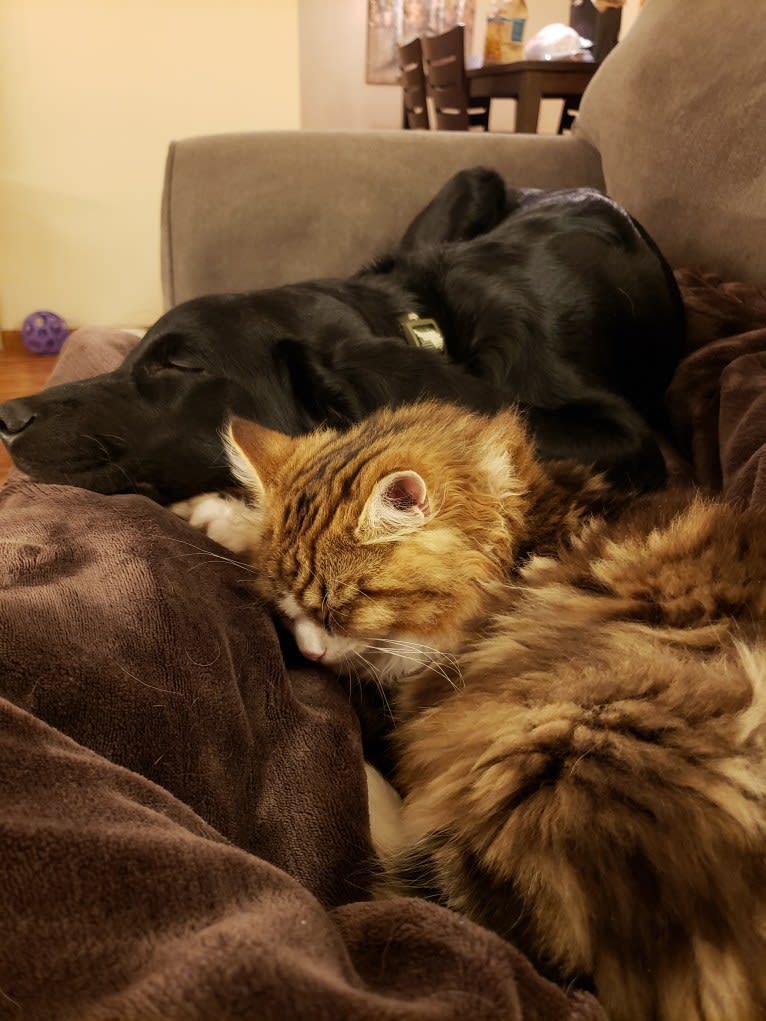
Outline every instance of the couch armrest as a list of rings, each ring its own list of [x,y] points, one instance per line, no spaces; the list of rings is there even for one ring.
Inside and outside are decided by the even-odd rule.
[[[288,132],[233,133],[172,142],[168,153],[162,212],[162,276],[166,308],[205,293],[257,289],[316,277],[346,275],[396,242],[412,217],[457,170],[479,164],[495,168],[514,186],[553,188],[604,185],[598,153],[585,141],[574,137],[448,132]]]

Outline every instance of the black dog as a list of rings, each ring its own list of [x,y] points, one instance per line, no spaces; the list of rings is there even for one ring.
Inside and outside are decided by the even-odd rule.
[[[138,491],[165,503],[233,484],[218,435],[230,414],[250,418],[289,434],[300,434],[326,421],[338,426],[358,420],[378,406],[406,403],[424,396],[448,399],[487,413],[511,401],[525,408],[542,457],[573,457],[610,473],[615,480],[643,489],[663,481],[663,462],[648,423],[658,423],[662,395],[681,353],[684,314],[672,273],[651,240],[623,210],[598,193],[586,189],[558,192],[508,191],[496,173],[478,167],[455,176],[410,225],[397,250],[348,279],[315,281],[258,292],[201,297],[177,306],[162,317],[116,371],[0,405],[0,432],[18,467],[43,481],[73,484],[107,493]],[[443,353],[420,345],[424,338],[443,342]]]

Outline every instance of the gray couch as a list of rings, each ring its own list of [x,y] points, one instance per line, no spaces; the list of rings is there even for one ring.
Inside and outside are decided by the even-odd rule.
[[[317,276],[346,274],[396,240],[410,218],[457,169],[477,164],[495,166],[513,185],[549,188],[588,185],[604,190],[637,217],[655,238],[673,266],[699,266],[731,279],[759,282],[766,279],[766,143],[762,120],[766,106],[766,18],[758,0],[649,0],[628,35],[609,56],[587,90],[573,136],[533,136],[438,132],[252,133],[191,139],[172,143],[168,157],[162,223],[164,297],[168,306],[207,292],[260,288]]]

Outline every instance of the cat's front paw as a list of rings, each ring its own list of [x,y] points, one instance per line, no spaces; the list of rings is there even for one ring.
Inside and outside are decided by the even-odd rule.
[[[204,493],[187,500],[172,504],[169,509],[174,513],[205,533],[209,538],[235,553],[242,553],[246,551],[250,543],[253,527],[248,514],[248,509],[243,501],[217,493]]]

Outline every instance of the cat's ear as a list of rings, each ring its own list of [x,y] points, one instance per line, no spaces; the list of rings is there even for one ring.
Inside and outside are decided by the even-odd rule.
[[[534,452],[519,414],[511,409],[496,414],[481,432],[477,449],[476,462],[479,469],[485,476],[485,484],[489,492],[502,500],[520,495],[527,488],[521,476],[528,477],[534,457]]]
[[[378,481],[362,512],[358,526],[358,534],[367,539],[390,538],[413,531],[425,523],[430,514],[430,505],[426,483],[417,472],[407,470],[391,473]]]
[[[224,431],[224,442],[226,454],[233,473],[241,483],[258,497],[263,495],[278,465],[282,463],[290,451],[294,442],[293,438],[248,420],[233,417]]]

